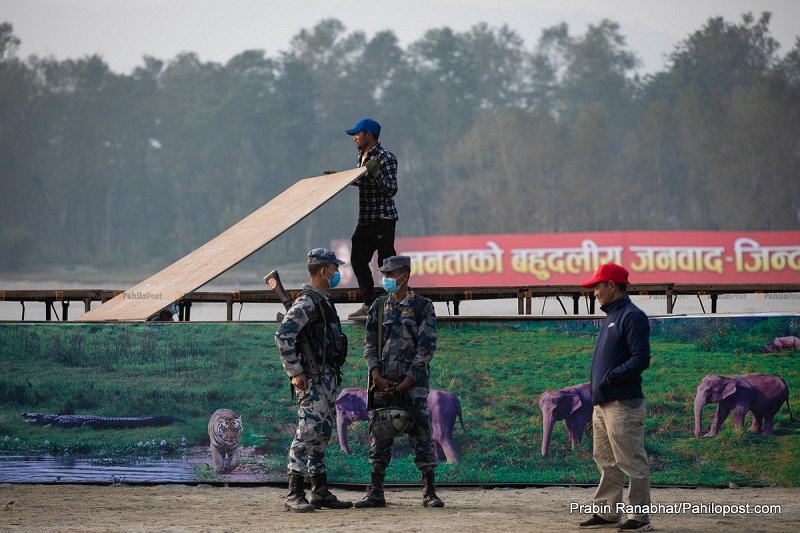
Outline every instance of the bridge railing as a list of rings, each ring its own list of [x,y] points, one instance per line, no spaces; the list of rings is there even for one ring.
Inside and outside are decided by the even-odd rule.
[[[459,315],[459,306],[463,301],[517,299],[517,315],[532,315],[532,301],[537,298],[556,298],[565,314],[581,315],[581,301],[590,316],[594,314],[596,305],[593,293],[583,287],[572,285],[534,285],[530,286],[459,287],[415,287],[415,291],[437,302],[453,303],[454,315]],[[627,288],[630,295],[663,297],[666,305],[664,311],[672,315],[677,297],[696,296],[700,302],[703,312],[716,313],[719,296],[739,294],[762,294],[800,293],[800,283],[758,284],[687,284],[666,283],[662,284],[632,284]],[[25,304],[32,302],[45,304],[45,320],[50,321],[54,315],[61,321],[69,321],[69,311],[71,303],[82,303],[84,312],[90,310],[93,303],[104,302],[123,293],[121,290],[91,289],[72,289],[68,290],[0,290],[0,302],[18,302],[22,304],[21,320],[25,320]],[[272,290],[243,290],[237,291],[192,292],[179,299],[179,320],[191,320],[191,308],[193,303],[217,303],[226,305],[228,322],[233,320],[233,307],[237,304],[280,304],[277,297]],[[362,300],[359,289],[338,288],[329,291],[335,304],[358,303]],[[295,298],[300,289],[289,290],[291,298]],[[710,308],[707,312],[703,302],[706,298],[710,303]],[[61,314],[55,310],[58,304],[61,308]],[[572,306],[565,305],[564,301],[571,301]]]

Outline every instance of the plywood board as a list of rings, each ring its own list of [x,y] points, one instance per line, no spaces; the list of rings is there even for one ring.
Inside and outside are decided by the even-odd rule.
[[[156,274],[77,318],[76,321],[144,321],[186,294],[194,291],[242,261],[283,233],[328,201],[359,177],[365,171],[364,167],[301,180],[259,209],[207,243]]]

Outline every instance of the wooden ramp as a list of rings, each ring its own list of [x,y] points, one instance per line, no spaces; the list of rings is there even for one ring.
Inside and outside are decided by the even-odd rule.
[[[241,221],[199,248],[147,279],[77,318],[76,321],[144,321],[187,294],[192,292],[231,268],[289,229],[329,200],[364,173],[364,167],[301,180]]]

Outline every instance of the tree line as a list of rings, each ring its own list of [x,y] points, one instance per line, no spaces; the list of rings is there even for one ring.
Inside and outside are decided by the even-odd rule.
[[[224,64],[203,61],[189,52],[167,60],[147,56],[130,74],[113,73],[99,56],[58,61],[51,57],[16,57],[20,41],[9,22],[0,25],[0,267],[21,268],[38,262],[163,265],[191,251],[252,212],[299,179],[354,167],[358,153],[345,130],[370,115],[384,126],[381,142],[399,159],[398,235],[414,235],[631,230],[795,230],[800,228],[800,38],[783,56],[769,30],[770,13],[746,14],[737,23],[714,17],[675,46],[663,71],[639,76],[639,61],[615,22],[606,19],[573,36],[565,23],[544,30],[531,48],[510,28],[478,24],[461,34],[447,27],[432,29],[403,49],[391,30],[369,37],[330,18],[296,34],[286,50],[270,57],[260,50],[246,50]],[[350,188],[266,248],[270,261],[295,260],[311,247],[351,235],[357,215],[356,189]]]

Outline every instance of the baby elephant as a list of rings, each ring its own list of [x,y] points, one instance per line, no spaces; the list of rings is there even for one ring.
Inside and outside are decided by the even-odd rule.
[[[548,452],[552,430],[556,421],[562,420],[573,449],[580,444],[585,427],[592,420],[593,408],[589,381],[578,385],[542,393],[538,402],[543,414],[543,429],[542,456],[546,456]]]
[[[772,341],[766,344],[764,351],[768,352],[785,350],[789,350],[793,348],[800,348],[800,338],[793,336],[785,336],[776,338]]]
[[[442,451],[448,463],[457,463],[459,459],[453,440],[453,432],[457,419],[464,430],[463,419],[460,402],[457,396],[449,392],[431,389],[428,395],[428,407],[429,407],[433,441]],[[372,412],[366,409],[366,391],[359,388],[344,388],[339,394],[336,401],[337,429],[340,445],[344,453],[348,455],[353,455],[348,445],[348,426],[353,422],[371,419]]]
[[[240,439],[243,427],[240,416],[229,409],[222,408],[216,410],[210,418],[208,426],[208,432],[210,440],[210,450],[215,471],[219,473],[230,473],[240,465]]]
[[[701,430],[702,407],[707,404],[718,404],[710,430],[704,437],[712,437],[716,435],[730,412],[733,411],[734,427],[738,429],[743,427],[745,414],[750,411],[754,417],[750,430],[756,432],[761,432],[763,426],[763,434],[771,436],[774,417],[784,402],[789,410],[790,419],[794,420],[789,403],[789,392],[785,380],[777,376],[766,374],[746,374],[727,377],[712,374],[704,377],[698,386],[694,406],[694,415],[695,421],[694,434],[695,438],[699,437]]]

